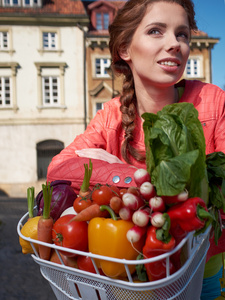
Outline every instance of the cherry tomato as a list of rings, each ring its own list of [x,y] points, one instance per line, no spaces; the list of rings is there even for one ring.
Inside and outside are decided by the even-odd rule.
[[[78,213],[80,212],[91,205],[92,203],[92,201],[91,200],[86,198],[87,197],[77,197],[74,201],[73,203],[73,207],[76,212]]]
[[[93,191],[92,194],[92,198],[93,202],[94,202],[100,205],[109,205],[110,201],[111,198],[115,195],[114,193],[109,186],[105,185],[101,185],[103,186],[96,187]]]
[[[66,247],[71,249],[83,251],[87,251],[88,249],[88,225],[86,222],[82,222],[74,221],[68,222],[75,216],[73,215],[65,215],[61,217],[54,223],[52,231],[52,238],[54,243],[59,246]],[[77,256],[77,255],[69,252],[63,251],[61,251],[62,254],[71,257]]]
[[[113,185],[111,185],[110,188],[113,192],[114,194],[114,196],[118,196],[119,198],[120,194],[120,190],[117,186]]]

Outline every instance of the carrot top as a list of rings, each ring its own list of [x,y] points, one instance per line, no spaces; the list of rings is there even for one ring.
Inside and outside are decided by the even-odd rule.
[[[34,187],[30,187],[28,188],[27,189],[27,198],[28,208],[29,218],[33,218],[33,214],[34,200]]]
[[[89,162],[89,166],[88,164],[84,164],[85,171],[84,176],[83,182],[80,189],[83,192],[87,192],[89,189],[90,184],[90,180],[92,173],[93,166],[90,158]]]
[[[46,185],[44,184],[42,184],[43,198],[44,201],[43,216],[44,219],[49,219],[50,217],[50,211],[51,201],[53,189],[53,187],[50,187],[50,183],[46,183]]]

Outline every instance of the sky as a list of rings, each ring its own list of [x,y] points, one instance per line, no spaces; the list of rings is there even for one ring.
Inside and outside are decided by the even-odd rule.
[[[197,25],[199,29],[207,33],[209,37],[218,38],[220,39],[219,43],[215,45],[212,51],[212,83],[215,84],[221,88],[225,89],[225,0],[193,0],[195,7]]]

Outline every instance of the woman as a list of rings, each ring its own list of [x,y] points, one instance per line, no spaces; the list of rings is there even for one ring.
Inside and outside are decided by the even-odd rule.
[[[83,179],[83,164],[88,162],[88,158],[92,158],[93,166],[93,172],[91,180],[91,185],[99,183],[117,184],[120,188],[134,185],[133,177],[136,167],[145,169],[145,149],[141,115],[145,112],[157,113],[166,105],[178,102],[192,102],[199,113],[199,118],[203,126],[206,142],[206,154],[216,151],[225,151],[225,96],[224,91],[213,85],[202,83],[198,81],[182,81],[176,85],[184,71],[189,54],[189,43],[191,35],[191,31],[196,29],[192,0],[129,0],[119,12],[109,29],[110,37],[110,49],[112,57],[112,65],[116,71],[124,75],[123,91],[121,96],[111,100],[105,104],[104,110],[99,111],[82,135],[77,136],[71,144],[53,159],[49,167],[47,179],[50,181],[60,179],[71,180],[75,191],[78,191]],[[202,299],[210,300],[220,295],[219,281],[216,277],[220,276],[222,264],[221,255],[213,246],[212,254],[217,254],[210,259],[206,266],[206,275],[211,290],[216,292],[210,296],[209,292],[204,288],[207,294],[206,298],[202,292]]]

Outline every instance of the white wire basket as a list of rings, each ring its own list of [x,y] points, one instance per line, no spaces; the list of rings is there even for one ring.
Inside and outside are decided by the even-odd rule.
[[[179,244],[175,249],[165,254],[150,259],[134,260],[117,259],[85,252],[73,250],[66,248],[66,251],[74,253],[78,255],[90,256],[96,270],[96,274],[70,267],[64,265],[59,250],[65,250],[65,248],[58,246],[37,241],[22,235],[21,229],[28,216],[27,212],[19,221],[17,227],[17,231],[20,237],[30,242],[35,254],[32,254],[32,258],[40,267],[40,271],[42,275],[50,284],[57,299],[62,300],[66,300],[70,299],[75,300],[167,300],[171,299],[182,300],[200,300],[206,255],[209,247],[209,239],[210,227],[203,233],[197,236],[192,232],[187,235]],[[150,282],[145,282],[135,281],[129,271],[129,266],[132,265],[144,264],[157,261],[162,259],[166,260],[166,267],[167,273],[166,278]],[[96,259],[104,260],[122,264],[124,265],[127,273],[127,280],[117,279],[113,279],[101,274],[100,274],[95,262]],[[62,264],[59,264],[41,259],[35,249],[34,244],[41,244],[50,247],[55,250]],[[169,270],[170,257],[177,251],[181,251],[183,259],[183,263],[180,269],[172,275]]]

